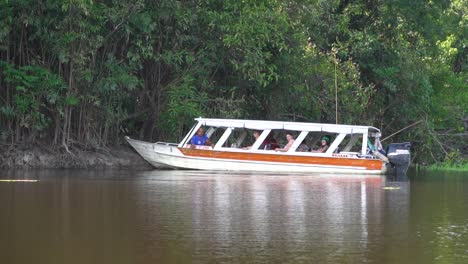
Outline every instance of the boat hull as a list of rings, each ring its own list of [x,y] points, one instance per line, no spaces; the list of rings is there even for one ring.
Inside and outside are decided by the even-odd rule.
[[[137,152],[141,156],[149,163],[154,167],[158,169],[166,169],[177,168],[177,166],[172,166],[168,164],[164,161],[167,155],[165,154],[171,145],[164,145],[136,140],[126,137],[127,142],[134,148]]]
[[[351,158],[339,156],[335,157],[331,156],[327,157],[284,154],[272,151],[251,152],[239,150],[219,151],[204,149],[179,148],[176,144],[157,142],[159,143],[151,143],[125,138],[143,158],[156,168],[176,168],[206,170],[235,171],[252,171],[275,172],[309,172],[330,173],[363,174],[384,174],[386,169],[382,161],[375,159]]]

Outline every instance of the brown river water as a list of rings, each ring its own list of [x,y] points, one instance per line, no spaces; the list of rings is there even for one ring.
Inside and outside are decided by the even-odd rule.
[[[10,264],[25,263],[242,263],[468,263],[468,175],[461,173],[410,172],[409,179],[397,181],[389,177],[373,176],[240,173],[189,171],[73,170],[0,171],[0,263]],[[23,179],[34,180],[29,182],[10,181]]]

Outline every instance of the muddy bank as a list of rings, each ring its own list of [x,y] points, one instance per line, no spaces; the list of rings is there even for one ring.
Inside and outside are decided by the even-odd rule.
[[[58,150],[54,150],[41,147],[0,149],[0,168],[78,168],[93,168],[97,169],[110,168],[134,168],[149,169],[153,168],[132,149],[128,146],[118,146],[95,151],[83,150],[73,150],[69,153],[62,149]]]

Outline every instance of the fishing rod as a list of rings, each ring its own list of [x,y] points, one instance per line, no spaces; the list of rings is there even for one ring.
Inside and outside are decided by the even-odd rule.
[[[424,120],[420,120],[416,122],[402,129],[401,129],[398,131],[385,138],[380,141],[381,142],[382,142],[391,137],[401,132],[402,131],[407,129],[423,121]]]

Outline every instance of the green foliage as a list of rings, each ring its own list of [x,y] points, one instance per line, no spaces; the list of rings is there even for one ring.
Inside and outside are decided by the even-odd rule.
[[[42,130],[48,127],[50,119],[46,114],[46,109],[60,107],[60,103],[65,104],[67,99],[64,95],[66,90],[66,86],[59,76],[42,67],[36,66],[24,66],[17,69],[12,65],[0,60],[0,66],[5,77],[5,82],[15,88],[14,89],[13,102],[2,107],[0,113],[10,120],[18,117],[20,126],[26,128],[33,128],[38,130]]]
[[[8,119],[12,119],[14,118],[16,114],[15,113],[15,109],[11,106],[7,105],[3,105],[5,106],[0,107],[0,113]]]
[[[118,142],[124,131],[151,140],[178,140],[197,116],[290,120],[375,125],[387,136],[421,119],[425,124],[392,137],[394,141],[409,140],[415,142],[417,163],[446,162],[453,159],[450,153],[459,153],[456,160],[466,158],[466,129],[468,94],[466,87],[468,52],[466,41],[468,34],[466,4],[461,0],[409,1],[344,1],[334,0],[256,1],[252,0],[174,1],[170,0],[102,1],[81,0],[65,1],[0,1],[0,114],[1,140],[12,142],[47,135],[45,140],[57,144],[90,143],[100,146]]]
[[[219,24],[219,29],[223,34],[222,40],[224,44],[231,56],[229,61],[232,65],[235,71],[239,71],[248,81],[254,81],[263,87],[279,79],[279,70],[274,62],[275,54],[288,51],[289,47],[286,38],[290,27],[287,14],[281,11],[281,4],[276,1],[267,1],[263,2],[255,1],[235,1],[226,3],[226,9],[218,14],[214,23]]]
[[[429,170],[442,171],[454,171],[467,172],[468,170],[468,163],[466,162],[464,163],[458,163],[454,164],[448,163],[441,163],[433,164],[427,167]]]
[[[167,133],[173,133],[173,140],[178,140],[182,136],[180,131],[184,126],[192,123],[194,118],[202,115],[202,111],[201,107],[207,99],[206,97],[199,93],[194,85],[194,79],[190,76],[185,76],[185,78],[178,83],[168,88],[168,110],[162,115],[161,119],[162,127]]]

